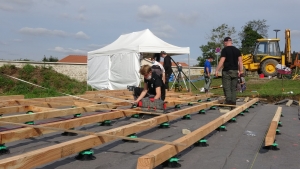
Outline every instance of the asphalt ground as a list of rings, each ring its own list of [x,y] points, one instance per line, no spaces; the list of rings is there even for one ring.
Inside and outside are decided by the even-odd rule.
[[[198,147],[192,146],[179,154],[177,156],[182,169],[201,168],[223,169],[268,168],[276,169],[283,168],[295,169],[300,168],[299,154],[300,124],[298,117],[298,106],[293,105],[289,108],[284,105],[259,104],[253,108],[243,116],[237,116],[237,123],[227,123],[226,126],[227,131],[214,131],[206,137],[209,147]],[[50,169],[54,168],[63,169],[130,169],[136,168],[137,158],[154,150],[164,145],[142,142],[134,143],[117,140],[93,148],[95,160],[87,161],[76,160],[75,158],[78,154],[72,155],[36,168]],[[138,133],[137,137],[168,141],[173,141],[183,136],[182,129],[195,130],[222,115],[218,110],[209,110],[204,114],[192,114],[191,120],[178,119],[170,123],[170,128],[166,129],[162,129],[157,127]],[[45,135],[38,137],[26,139],[6,144],[11,153],[0,156],[1,159],[17,155],[78,138],[82,137],[85,135],[69,136],[62,136],[59,131],[54,133]],[[281,135],[276,136],[276,141],[280,150],[276,151],[263,149],[262,145],[267,130],[278,106],[282,106],[284,117],[280,117],[283,127],[280,127]],[[140,119],[130,118],[122,118],[112,121],[113,126],[100,126],[96,124],[75,128],[77,130],[99,132],[140,121],[152,117],[147,115]],[[39,121],[36,123],[41,123],[72,118],[71,116],[63,117]],[[155,168],[166,168],[161,165]],[[91,112],[90,114],[100,113],[98,112]],[[175,111],[173,108],[168,111]]]

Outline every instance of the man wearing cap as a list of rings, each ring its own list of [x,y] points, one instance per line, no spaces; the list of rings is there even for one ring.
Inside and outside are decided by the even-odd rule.
[[[224,47],[221,52],[221,57],[215,73],[216,77],[218,77],[218,72],[223,66],[222,73],[222,84],[225,97],[225,104],[237,105],[236,104],[236,86],[238,81],[238,77],[243,73],[243,64],[240,50],[233,46],[232,45],[232,39],[229,37],[225,37],[223,43],[224,41]]]
[[[211,63],[213,60],[212,56],[208,56],[204,64],[204,73],[205,83],[204,90],[205,88],[205,93],[209,93],[208,92],[210,88],[211,82]]]
[[[165,89],[169,91],[169,79],[173,71],[172,72],[171,61],[171,57],[167,55],[168,54],[164,51],[161,51],[161,57],[165,58],[164,59],[163,68],[164,66],[165,72]]]

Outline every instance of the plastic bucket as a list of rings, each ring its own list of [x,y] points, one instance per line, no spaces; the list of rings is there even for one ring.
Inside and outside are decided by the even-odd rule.
[[[264,74],[260,74],[259,76],[260,78],[264,78]]]

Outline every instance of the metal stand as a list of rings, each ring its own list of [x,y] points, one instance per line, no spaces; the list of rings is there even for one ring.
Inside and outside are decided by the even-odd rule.
[[[180,92],[180,86],[182,89],[182,86],[180,84],[180,77],[184,83],[186,89],[188,92],[188,88],[185,81],[184,77],[182,76],[182,72],[180,71],[179,70],[177,74],[174,73],[175,79],[171,87],[171,91],[172,90],[175,83],[177,82],[179,89]]]
[[[186,78],[189,83],[190,81],[190,85],[191,83],[195,89],[198,90],[198,88],[194,85],[193,81],[192,83],[191,81],[188,77],[184,72],[181,72]],[[170,57],[171,59],[177,67],[179,66],[174,60],[172,57]],[[190,90],[188,89],[190,92],[191,90],[190,88]],[[175,75],[175,74],[173,71],[174,75]],[[184,82],[185,82],[185,81],[184,80]]]

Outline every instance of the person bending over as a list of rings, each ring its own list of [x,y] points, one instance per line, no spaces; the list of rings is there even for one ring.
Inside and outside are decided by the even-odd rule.
[[[154,72],[152,72],[151,66],[147,65],[143,65],[140,70],[140,74],[144,76],[144,87],[143,89],[139,88],[135,88],[134,91],[134,95],[139,97],[135,98],[134,103],[137,103],[145,97],[154,97],[154,99],[159,99],[164,100],[165,98],[165,91],[164,84],[161,77],[159,76]]]

